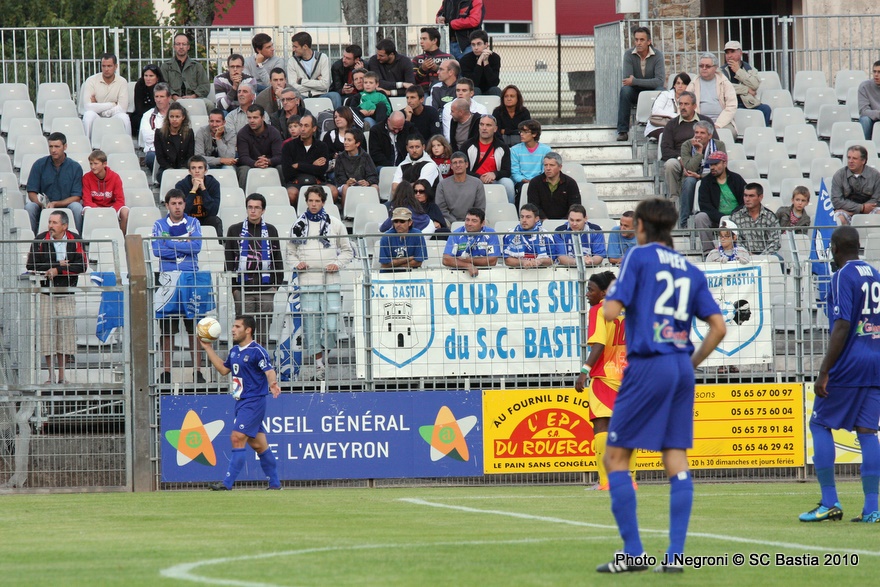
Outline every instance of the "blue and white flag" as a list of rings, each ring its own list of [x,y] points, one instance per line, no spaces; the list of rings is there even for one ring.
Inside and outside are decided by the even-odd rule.
[[[183,316],[188,319],[199,319],[215,308],[212,277],[209,271],[186,272],[176,271],[159,273],[158,287],[154,293],[153,304],[157,319],[169,317]]]
[[[830,282],[832,257],[830,249],[831,236],[836,226],[833,215],[833,207],[828,189],[827,190],[824,178],[822,178],[814,224],[817,228],[813,231],[810,255],[812,274],[816,276],[815,280],[817,287],[820,301],[824,302],[827,295],[827,288]]]
[[[287,312],[282,329],[279,341],[275,351],[275,361],[280,381],[286,381],[295,380],[299,373],[302,362],[302,318],[299,292],[298,275],[295,270],[291,276],[288,286],[289,291]]]
[[[96,326],[96,337],[104,343],[114,334],[116,328],[123,327],[124,323],[123,291],[105,290],[102,292]],[[92,282],[99,286],[108,287],[116,286],[116,275],[112,272],[93,272],[90,276]]]

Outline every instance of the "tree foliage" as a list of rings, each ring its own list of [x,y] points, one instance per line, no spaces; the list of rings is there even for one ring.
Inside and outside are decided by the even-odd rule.
[[[6,28],[100,26],[155,26],[158,22],[151,0],[106,0],[99,2],[95,0],[0,0],[0,14],[3,14],[2,26]]]

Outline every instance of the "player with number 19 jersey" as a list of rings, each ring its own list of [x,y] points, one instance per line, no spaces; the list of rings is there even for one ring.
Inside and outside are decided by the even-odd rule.
[[[829,371],[828,387],[880,387],[880,301],[880,272],[866,262],[859,260],[849,260],[832,277],[827,302],[828,317],[832,329],[836,320],[844,320],[850,322],[850,330],[842,352]]]
[[[608,445],[649,450],[686,449],[693,445],[693,410],[695,381],[691,359],[694,347],[689,338],[694,316],[704,319],[721,312],[709,289],[705,275],[674,250],[655,241],[631,249],[624,259],[618,278],[610,287],[606,299],[619,301],[626,310],[625,329],[627,356],[627,364],[609,427]]]

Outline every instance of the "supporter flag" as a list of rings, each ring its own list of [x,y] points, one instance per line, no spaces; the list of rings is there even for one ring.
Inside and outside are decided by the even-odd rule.
[[[302,362],[302,318],[299,295],[298,275],[294,270],[288,285],[289,290],[287,314],[285,318],[280,337],[280,341],[275,350],[275,362],[280,381],[287,381],[294,380],[299,373]]]
[[[116,329],[123,326],[123,291],[106,290],[102,292],[96,326],[96,337],[105,343],[113,334]],[[112,272],[92,272],[91,277],[92,282],[99,286],[110,287],[116,286],[116,275]]]
[[[816,216],[813,223],[816,227],[813,231],[810,255],[812,274],[816,276],[815,280],[817,285],[820,301],[824,302],[826,298],[828,285],[830,281],[832,256],[830,250],[831,235],[836,225],[833,216],[833,206],[823,177],[820,188]]]

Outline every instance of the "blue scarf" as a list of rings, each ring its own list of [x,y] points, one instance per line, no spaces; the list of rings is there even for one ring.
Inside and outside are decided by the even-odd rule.
[[[330,239],[325,237],[329,234],[330,224],[330,216],[323,207],[318,213],[313,214],[306,210],[291,228],[291,242],[295,245],[304,245],[308,236],[309,222],[316,222],[320,223],[319,236],[324,237],[319,240],[325,249],[330,247]]]
[[[271,266],[271,257],[269,249],[269,235],[267,225],[261,217],[260,246],[258,249],[251,247],[249,224],[247,220],[242,223],[242,228],[240,246],[239,271],[243,273],[248,270],[249,262],[253,259],[252,270],[258,267],[262,270],[261,275],[261,284],[268,285],[271,281],[271,277],[269,273]],[[254,251],[256,256],[252,258],[251,251]]]
[[[718,250],[720,255],[725,258],[729,261],[733,261],[739,259],[739,251],[743,249],[734,244],[733,250],[729,253],[719,245]]]

